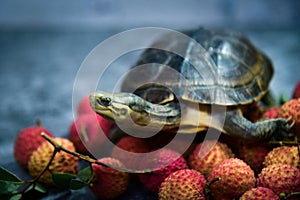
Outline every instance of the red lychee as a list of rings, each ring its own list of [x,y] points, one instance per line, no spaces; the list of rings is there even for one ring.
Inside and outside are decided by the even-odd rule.
[[[39,181],[48,185],[53,185],[52,173],[67,173],[76,174],[78,170],[79,163],[78,158],[74,156],[63,151],[56,152],[56,154],[49,167],[45,172],[39,179]],[[44,142],[31,154],[28,164],[28,169],[31,176],[36,177],[43,171],[49,162],[53,154],[54,150],[53,145],[48,142]],[[73,144],[70,140],[62,138],[54,138],[53,140],[58,144],[71,151],[75,151],[75,148]]]
[[[85,96],[87,97],[82,98],[80,102],[78,103],[77,110],[77,116],[79,116],[83,114],[88,114],[95,113],[91,106],[90,107],[89,95]]]
[[[291,117],[293,119],[290,121],[294,121],[295,123],[291,130],[292,131],[294,131],[299,137],[300,131],[300,98],[296,99],[292,99],[287,102],[281,106],[280,112],[278,113],[278,117],[281,118],[285,118],[287,119]]]
[[[195,148],[196,148],[197,144],[191,140],[191,139],[187,137],[185,139],[185,135],[180,137],[176,136],[168,145],[167,148],[171,149],[178,152],[182,154],[182,155],[186,160],[191,155]]]
[[[149,155],[145,155],[143,159],[141,161],[141,168],[144,169],[153,169],[153,171],[152,172],[144,173],[139,174],[139,178],[143,185],[151,191],[155,193],[157,193],[160,185],[167,176],[176,171],[182,169],[187,169],[188,167],[186,162],[184,158],[178,153],[174,151],[169,149],[164,148],[157,151],[156,151]]]
[[[201,148],[202,150],[203,144],[203,143],[198,144],[194,151],[193,152],[190,156],[188,160],[188,163],[191,168],[197,170],[207,178],[210,174],[212,169],[219,163],[227,159],[235,157],[234,156],[234,155],[229,147],[225,144],[220,142],[216,142],[216,143],[212,148],[205,156],[201,156],[200,153]]]
[[[239,200],[279,200],[279,198],[271,189],[263,187],[256,187],[258,188],[253,188],[247,191],[241,196]]]
[[[275,148],[267,154],[264,160],[264,166],[266,166],[274,164],[287,164],[291,165],[295,167],[300,167],[300,162],[299,151],[297,146],[281,146]]]
[[[161,132],[157,134],[156,135],[146,139],[147,142],[150,149],[154,151],[155,150],[163,148],[167,148],[175,151],[183,155],[184,158],[186,158],[191,154],[194,149],[196,145],[197,144],[193,142],[196,136],[195,134],[180,134],[175,135],[174,133],[170,132]]]
[[[300,80],[299,80],[294,89],[292,97],[294,99],[300,98]]]
[[[273,119],[278,118],[278,114],[280,110],[280,108],[278,107],[271,107],[273,108],[269,108],[263,115],[262,118],[264,118]]]
[[[69,131],[69,137],[71,141],[73,141],[77,151],[83,153],[89,153],[89,151],[93,152],[99,150],[104,145],[107,140],[106,136],[111,128],[111,124],[109,123],[104,119],[100,116],[96,114],[84,114],[84,115],[77,116],[79,117],[71,124]]]
[[[17,136],[14,143],[14,154],[15,158],[20,165],[25,169],[27,169],[28,162],[31,155],[33,151],[35,151],[42,143],[47,141],[41,136],[42,131],[43,132],[48,135],[48,136],[53,137],[53,135],[50,131],[43,127],[39,126],[32,126],[23,129],[20,132]]]
[[[143,154],[139,155],[140,154],[130,154],[133,153],[145,153],[150,151],[146,141],[141,138],[137,138],[132,136],[127,136],[123,137],[117,142],[112,151],[111,157],[115,158],[121,161],[129,170],[131,170],[137,169]]]
[[[106,157],[98,160],[100,162],[112,166],[112,168],[105,167],[97,164],[92,164],[93,171],[94,175],[94,178],[90,186],[89,186],[91,190],[98,198],[103,199],[113,199],[123,194],[126,190],[128,186],[129,182],[129,177],[128,173],[124,171],[120,171],[113,168],[122,168],[126,167],[118,160],[110,157]]]
[[[164,180],[159,189],[159,200],[167,200],[171,199],[176,200],[205,200],[204,187],[206,183],[206,180],[202,174],[195,170],[187,169],[182,169],[184,170],[180,170],[176,171],[171,174]]]
[[[269,188],[275,192],[278,196],[281,193],[289,193],[296,192],[300,190],[300,170],[295,167],[291,165],[285,164],[274,164],[270,165],[266,166],[268,167],[263,168],[257,179],[257,186],[265,187]]]
[[[270,147],[266,144],[263,143],[257,144],[257,142],[243,142],[243,145],[240,145],[238,152],[238,157],[245,161],[255,172],[260,172],[263,167],[263,163],[266,155],[267,155],[270,150]]]
[[[211,174],[208,179],[209,182],[215,179],[219,179],[210,184],[210,188],[213,195],[215,199],[230,199],[238,198],[245,192],[250,189],[254,187],[256,179],[255,178],[254,171],[243,161],[239,159],[235,158],[231,158],[223,161],[213,168]]]

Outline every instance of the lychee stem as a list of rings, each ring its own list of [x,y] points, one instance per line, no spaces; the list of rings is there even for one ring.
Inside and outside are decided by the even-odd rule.
[[[288,194],[284,193],[279,194],[279,199],[284,200],[288,199],[292,197],[300,197],[300,192],[293,192]]]
[[[120,167],[115,166],[111,166],[111,165],[100,162],[97,160],[86,155],[81,154],[77,152],[74,152],[68,149],[67,149],[60,145],[56,143],[53,139],[43,132],[42,131],[41,136],[44,138],[50,143],[52,144],[57,152],[62,151],[63,151],[78,158],[82,160],[84,160],[90,163],[92,163],[103,166],[109,168],[113,168],[120,171],[129,171],[128,169]],[[142,170],[138,171],[134,171],[137,173],[148,173],[152,171],[153,170]]]
[[[207,195],[211,195],[211,189],[210,188],[211,184],[212,184],[222,179],[220,178],[222,177],[215,177],[217,178],[213,178],[212,180],[205,184],[204,191],[204,193],[207,197]]]
[[[38,127],[44,127],[44,125],[41,119],[37,119],[36,123]]]
[[[269,144],[274,144],[282,146],[287,145],[299,145],[297,141],[270,141]]]
[[[296,136],[293,141],[270,141],[269,144],[276,144],[282,146],[286,146],[284,145],[291,146],[297,146],[298,150],[298,154],[300,155],[300,145],[298,141],[298,139]]]

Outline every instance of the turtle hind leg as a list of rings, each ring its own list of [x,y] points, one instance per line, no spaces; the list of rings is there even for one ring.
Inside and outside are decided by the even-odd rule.
[[[238,109],[234,110],[230,110],[226,112],[223,130],[229,135],[249,140],[264,140],[268,139],[275,140],[281,140],[287,136],[292,125],[289,125],[289,119],[280,119],[282,118],[274,119],[268,119],[254,123],[253,123],[242,116],[242,112]]]

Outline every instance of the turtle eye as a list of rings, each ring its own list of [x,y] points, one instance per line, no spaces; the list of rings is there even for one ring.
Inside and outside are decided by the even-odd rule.
[[[105,107],[107,107],[111,105],[111,98],[107,97],[101,97],[97,99],[97,102],[101,105]]]

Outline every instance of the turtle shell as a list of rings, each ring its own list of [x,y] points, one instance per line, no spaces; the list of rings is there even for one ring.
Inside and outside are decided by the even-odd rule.
[[[189,101],[197,102],[205,104],[230,105],[248,104],[259,100],[266,93],[268,86],[273,74],[273,68],[270,60],[264,54],[254,47],[248,39],[238,32],[222,30],[208,30],[201,28],[196,30],[188,31],[182,33],[171,33],[164,35],[159,38],[148,48],[143,52],[135,66],[130,71],[126,76],[122,85],[122,91],[127,92],[133,92],[141,96],[147,95],[148,99],[157,98],[157,94],[150,88],[159,88],[160,94],[163,87],[156,87],[159,85],[167,88],[175,94],[177,98]]]

